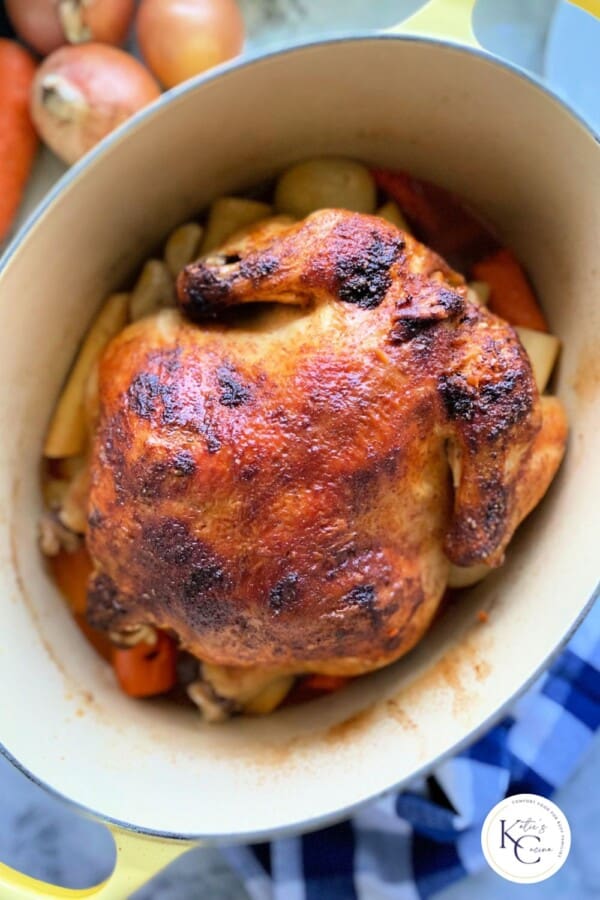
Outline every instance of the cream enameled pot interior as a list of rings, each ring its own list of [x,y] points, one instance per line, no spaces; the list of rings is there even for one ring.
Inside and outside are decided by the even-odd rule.
[[[474,731],[532,676],[577,620],[596,587],[600,434],[598,423],[600,315],[598,257],[600,242],[600,149],[583,127],[558,103],[525,78],[483,56],[428,41],[374,38],[301,48],[237,68],[185,90],[142,118],[76,173],[16,248],[0,278],[1,530],[3,627],[0,631],[0,739],[10,753],[42,782],[95,812],[150,830],[221,837],[269,831],[329,816],[400,782]],[[206,727],[193,711],[126,699],[116,687],[111,673],[79,633],[45,571],[36,544],[36,520],[40,506],[37,471],[45,425],[75,349],[100,300],[134,269],[163,235],[218,194],[238,190],[275,173],[291,160],[326,153],[346,155],[392,168],[406,168],[457,191],[488,216],[527,263],[555,332],[565,341],[556,386],[568,409],[572,430],[567,460],[550,494],[513,543],[508,566],[449,610],[415,652],[393,667],[357,682],[339,695],[260,720],[235,720],[222,727]],[[489,610],[489,624],[476,621],[479,609]]]

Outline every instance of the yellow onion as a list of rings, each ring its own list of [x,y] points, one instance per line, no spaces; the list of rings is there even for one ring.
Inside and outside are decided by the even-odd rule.
[[[161,92],[155,80],[142,64],[122,50],[102,44],[91,43],[59,48],[44,61],[37,71],[32,88],[31,108],[32,118],[41,138],[61,159],[70,164],[76,161],[111,131],[140,109],[154,100]]]
[[[123,44],[134,14],[135,0],[5,0],[6,11],[19,37],[43,56],[67,43],[75,44],[93,41],[115,45]]]
[[[150,69],[166,87],[171,87],[239,54],[243,45],[244,27],[240,12],[234,0],[142,0],[136,20],[137,37],[141,52]]]

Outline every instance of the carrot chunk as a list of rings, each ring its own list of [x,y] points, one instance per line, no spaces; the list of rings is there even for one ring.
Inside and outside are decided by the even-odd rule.
[[[112,662],[119,684],[125,693],[133,697],[148,697],[167,692],[176,684],[176,668],[177,648],[172,638],[158,631],[156,644],[141,642],[134,646],[126,649],[117,648],[113,650]]]
[[[304,677],[298,680],[289,693],[286,698],[283,705],[294,705],[306,702],[336,691],[343,687],[353,679],[346,676],[333,676],[329,675],[313,674]]]
[[[548,332],[548,324],[522,267],[509,248],[501,248],[493,254],[472,265],[472,272],[475,279],[486,282],[490,287],[489,309],[514,326],[521,326],[544,332]]]
[[[457,197],[450,192],[434,184],[414,177],[406,173],[375,169],[372,174],[378,187],[390,198],[395,201],[413,229],[416,237],[442,256],[458,271],[467,271],[474,261],[496,249],[499,243],[491,228],[476,215]]]

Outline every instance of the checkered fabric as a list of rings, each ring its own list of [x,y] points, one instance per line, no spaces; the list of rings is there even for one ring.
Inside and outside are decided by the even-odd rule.
[[[240,875],[254,900],[426,900],[455,881],[485,866],[480,843],[480,829],[490,808],[508,794],[537,793],[548,797],[573,774],[600,724],[600,602],[596,604],[557,660],[517,702],[511,713],[472,746],[438,766],[428,778],[420,779],[402,792],[390,794],[362,808],[352,819],[304,836],[222,851]]]

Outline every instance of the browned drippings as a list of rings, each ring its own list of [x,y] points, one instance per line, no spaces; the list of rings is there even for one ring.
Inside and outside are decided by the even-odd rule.
[[[572,382],[572,386],[578,398],[581,402],[589,402],[594,399],[600,387],[600,358],[596,344],[588,343],[582,350],[579,355],[579,360],[576,372]]]
[[[378,710],[378,703],[354,714],[346,719],[328,728],[323,734],[324,740],[328,743],[336,743],[341,742],[345,743],[349,740],[354,740],[358,733],[371,726]]]

